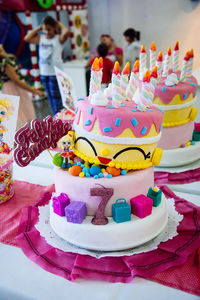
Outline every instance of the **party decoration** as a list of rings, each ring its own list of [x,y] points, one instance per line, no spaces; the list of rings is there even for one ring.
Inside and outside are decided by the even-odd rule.
[[[157,66],[154,66],[154,67],[150,75],[150,90],[149,95],[149,99],[152,103],[154,97],[154,93],[157,81],[158,76],[157,71]]]
[[[157,68],[158,79],[159,81],[161,76],[163,65],[163,56],[162,51],[160,51],[157,58],[156,64]]]
[[[130,72],[130,64],[131,63],[127,62],[122,72],[121,77],[120,84],[121,92],[122,100],[126,100],[126,92],[128,85],[129,76]]]
[[[146,70],[146,63],[147,57],[146,50],[144,45],[141,46],[140,55],[140,66],[139,75],[139,79],[142,80],[145,72]]]
[[[67,221],[72,223],[81,224],[86,216],[87,216],[87,212],[86,203],[81,201],[73,201],[68,205],[66,206],[65,210],[65,214]]]
[[[147,70],[145,73],[143,78],[141,92],[140,97],[140,101],[143,106],[149,106],[147,105],[151,104],[149,100],[150,86],[150,70]]]
[[[96,57],[92,65],[91,73],[90,84],[90,96],[94,95],[96,92],[100,90],[100,84],[101,86],[100,78],[99,74],[101,70],[100,71],[99,63],[99,59]]]
[[[178,71],[179,67],[179,43],[180,42],[176,41],[173,51],[172,58],[172,70],[174,71]]]
[[[16,162],[19,166],[24,167],[28,165],[32,161],[41,153],[45,150],[51,148],[56,148],[58,141],[72,129],[71,123],[70,121],[54,120],[51,116],[47,116],[44,120],[36,120],[38,119],[33,120],[30,124],[26,124],[20,129],[19,129],[15,135],[15,141],[17,146],[14,152],[14,157]]]
[[[150,47],[150,70],[151,72],[156,64],[156,46],[154,41],[153,41]]]
[[[116,61],[114,67],[112,75],[112,105],[115,107],[119,107],[119,106],[122,102],[121,92],[120,81],[120,69],[118,61]]]
[[[131,212],[131,213],[135,215],[140,218],[143,218],[151,214],[152,211],[153,201],[152,199],[144,195],[139,195],[135,197],[131,199],[130,198]]]
[[[192,48],[190,51],[190,56],[188,64],[187,73],[186,77],[187,75],[187,77],[191,77],[192,73],[193,63],[194,57],[194,53]]]
[[[170,65],[171,49],[171,47],[169,47],[165,55],[164,64],[163,70],[162,77],[167,77],[169,71]]]
[[[183,60],[182,65],[180,79],[181,82],[184,81],[187,75],[187,71],[189,59],[190,59],[190,53],[191,52],[187,51]]]
[[[132,69],[130,78],[129,83],[128,85],[126,95],[127,93],[127,100],[131,101],[133,98],[134,93],[135,93],[139,83],[138,76],[139,78],[139,60],[136,60]]]
[[[128,221],[132,220],[131,219],[131,210],[130,205],[125,201],[127,200],[123,198],[118,198],[114,204],[112,204],[112,214],[113,218],[116,223],[120,223]]]
[[[178,84],[179,81],[177,75],[174,73],[170,73],[172,74],[168,75],[165,81],[165,85],[168,86],[172,86]]]

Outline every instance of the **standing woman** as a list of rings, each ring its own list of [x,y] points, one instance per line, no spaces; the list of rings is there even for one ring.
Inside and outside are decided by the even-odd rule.
[[[2,45],[0,43],[0,78],[3,83],[2,89],[2,93],[12,95],[19,96],[20,98],[17,123],[17,129],[23,126],[25,123],[30,121],[35,118],[35,113],[33,105],[32,100],[28,92],[34,93],[42,97],[44,94],[43,92],[34,88],[30,86],[24,81],[22,76],[20,72],[20,69],[15,56],[11,54],[6,53]]]
[[[124,59],[125,57],[125,63],[130,62],[130,66],[132,67],[137,59],[139,58],[139,53],[141,48],[140,39],[140,32],[135,30],[132,28],[127,28],[129,29],[125,30],[123,34],[127,43],[125,50]]]
[[[41,81],[47,93],[48,99],[53,115],[62,109],[62,102],[57,81],[56,79],[54,67],[55,66],[61,69],[63,63],[62,58],[63,44],[67,39],[69,35],[69,30],[59,22],[58,22],[50,16],[46,16],[43,21],[42,25],[31,31],[24,38],[26,42],[37,44],[39,45],[39,61],[40,75]],[[43,34],[41,36],[38,32],[42,30]],[[59,34],[56,33],[59,31]]]

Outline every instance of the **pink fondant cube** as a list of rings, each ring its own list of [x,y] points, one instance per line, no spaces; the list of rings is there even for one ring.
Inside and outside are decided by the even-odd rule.
[[[130,198],[131,209],[131,213],[139,217],[139,218],[143,218],[151,214],[152,211],[153,201],[152,199],[146,196],[141,194],[131,199]]]
[[[55,197],[53,197],[53,209],[54,213],[55,213],[61,216],[65,216],[65,207],[69,205],[70,204],[70,200],[67,194],[63,193],[62,192],[59,196]]]
[[[200,132],[200,123],[195,123],[194,125],[194,129],[198,132]]]

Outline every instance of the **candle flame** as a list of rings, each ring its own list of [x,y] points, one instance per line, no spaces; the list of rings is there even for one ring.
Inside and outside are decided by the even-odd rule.
[[[151,77],[156,78],[158,77],[157,70],[157,66],[154,66],[154,67],[151,73],[150,77],[153,78]]]
[[[190,51],[190,58],[193,58],[194,56],[194,50],[192,48]]]
[[[163,61],[163,56],[162,51],[160,51],[157,58],[157,61]]]
[[[176,41],[174,48],[174,52],[175,51],[179,50],[179,41]]]
[[[146,50],[144,45],[142,45],[140,51],[140,53],[146,53]]]
[[[130,64],[131,63],[127,62],[122,72],[123,75],[129,75],[130,73]]]
[[[184,57],[184,60],[188,61],[190,59],[191,55],[190,51],[187,51]]]
[[[145,73],[143,78],[143,82],[150,82],[150,71],[148,68]]]
[[[99,71],[99,61],[97,57],[96,57],[92,65],[92,71]]]
[[[113,73],[116,75],[120,74],[120,68],[119,63],[120,62],[116,61],[114,66]]]
[[[154,41],[152,41],[150,48],[150,50],[155,51],[156,51],[156,46]]]
[[[132,71],[132,72],[137,73],[139,72],[139,60],[136,60],[133,66]]]
[[[169,46],[167,52],[169,57],[170,55],[171,57],[171,47]]]

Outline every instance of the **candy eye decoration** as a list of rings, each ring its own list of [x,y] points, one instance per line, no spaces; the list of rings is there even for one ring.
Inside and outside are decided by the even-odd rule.
[[[142,153],[144,157],[144,160],[148,159],[149,158],[150,158],[151,153],[149,152],[146,154],[143,149],[142,149],[138,147],[128,147],[124,149],[123,149],[115,154],[113,157],[113,159],[115,159],[121,154],[127,151],[132,150],[136,150]]]
[[[97,155],[97,154],[96,150],[94,146],[87,138],[81,136],[79,137],[75,140],[75,144],[79,141],[77,140],[81,140],[81,139],[86,141],[91,147],[96,157]]]
[[[1,115],[5,115],[5,111],[1,111],[0,113]]]

